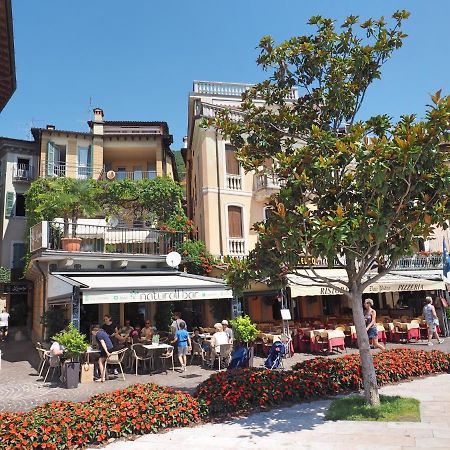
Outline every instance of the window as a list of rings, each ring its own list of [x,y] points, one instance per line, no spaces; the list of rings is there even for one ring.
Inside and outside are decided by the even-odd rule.
[[[66,147],[63,145],[57,145],[53,142],[49,141],[47,145],[47,176],[65,176],[66,152]]]
[[[78,147],[78,156],[77,154],[78,160],[78,178],[84,179],[88,178],[92,175],[91,164],[91,146],[86,147]]]
[[[26,180],[31,179],[30,160],[25,158],[18,158],[17,161],[17,169],[15,175],[17,178]]]
[[[240,171],[238,159],[237,161],[235,153],[235,149],[234,147],[230,145],[226,145],[225,147],[226,159],[226,170],[227,174],[240,175]]]
[[[23,268],[25,265],[25,253],[26,249],[25,247],[25,243],[21,242],[20,243],[16,242],[17,243],[13,243],[13,250],[12,248],[13,253],[12,268],[14,269]]]
[[[15,216],[20,217],[25,217],[26,213],[25,206],[25,198],[24,194],[16,194],[15,209]]]
[[[140,180],[143,178],[142,167],[140,166],[134,166],[133,169],[133,179],[136,180]]]
[[[238,206],[228,206],[228,231],[229,237],[236,238],[243,238],[242,215],[242,208]]]
[[[118,180],[122,180],[126,178],[126,168],[124,167],[118,167],[116,173],[116,179]]]

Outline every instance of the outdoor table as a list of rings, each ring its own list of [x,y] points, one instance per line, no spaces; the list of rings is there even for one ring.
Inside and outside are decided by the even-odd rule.
[[[408,343],[411,339],[420,340],[420,326],[418,322],[408,323],[397,322],[392,324],[392,340],[398,342],[400,341],[400,335],[396,330],[396,326],[399,330],[406,331],[406,338]],[[391,325],[388,326],[391,328]]]
[[[89,365],[90,359],[89,361],[90,355],[95,354],[93,355],[98,354],[98,355],[100,354],[100,350],[89,347],[85,353],[86,357],[86,363],[88,363]]]
[[[384,343],[385,344],[387,340],[387,337],[385,329],[383,325],[378,323],[377,322],[377,326],[378,340]],[[351,345],[357,345],[357,339],[356,326],[352,325],[351,325],[346,328],[350,333]]]
[[[317,341],[316,337],[327,338],[327,342],[328,350],[331,353],[333,349],[337,347],[343,350],[345,349],[345,335],[343,331],[337,330],[327,330],[324,329],[320,330],[314,330],[309,332],[311,339],[310,346],[311,344],[311,352],[318,352],[321,350],[318,342]]]
[[[153,344],[144,344],[141,346],[147,350],[147,351],[151,352],[151,361],[150,359],[151,365],[151,369],[154,370],[154,359],[156,351],[161,349],[166,350],[172,348],[173,346],[166,344],[162,343],[158,344],[151,343]]]

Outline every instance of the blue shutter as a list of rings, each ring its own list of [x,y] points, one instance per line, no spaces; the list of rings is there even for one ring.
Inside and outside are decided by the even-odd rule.
[[[54,170],[55,166],[55,146],[53,142],[49,141],[47,145],[47,176],[54,176],[55,174]]]
[[[15,197],[14,192],[7,192],[6,197],[5,217],[11,217],[13,216],[14,202]]]

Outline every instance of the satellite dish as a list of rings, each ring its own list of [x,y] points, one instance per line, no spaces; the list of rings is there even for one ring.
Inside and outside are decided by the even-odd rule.
[[[118,218],[113,216],[108,219],[107,223],[109,227],[114,228],[119,224],[119,220]]]
[[[175,252],[170,252],[166,257],[166,261],[167,265],[173,268],[175,268],[180,264],[181,260],[181,255],[177,252],[173,251]]]
[[[116,175],[115,171],[111,170],[107,172],[106,176],[108,180],[113,180],[116,176]]]

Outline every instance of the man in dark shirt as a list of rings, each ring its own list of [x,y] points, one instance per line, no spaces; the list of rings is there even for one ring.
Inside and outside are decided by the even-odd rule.
[[[100,356],[98,361],[100,370],[100,379],[95,381],[105,382],[106,372],[106,367],[105,362],[107,358],[113,350],[113,345],[109,335],[105,330],[101,329],[99,325],[94,325],[92,329],[92,335],[95,337],[99,347],[100,352]]]
[[[112,319],[110,315],[105,315],[104,318],[104,322],[101,327],[110,337],[114,336],[118,331],[116,326],[112,321]]]

